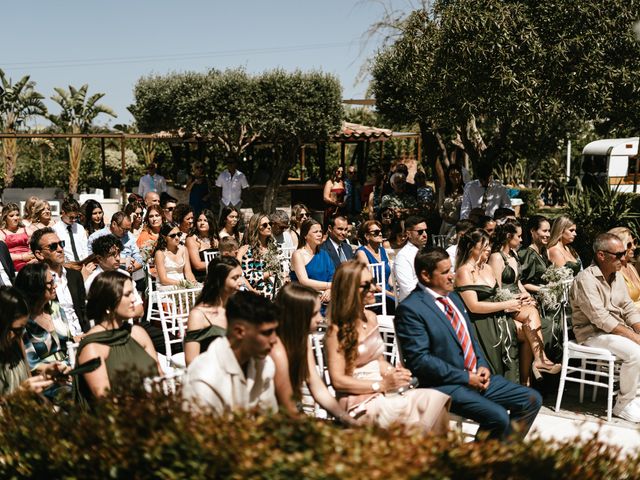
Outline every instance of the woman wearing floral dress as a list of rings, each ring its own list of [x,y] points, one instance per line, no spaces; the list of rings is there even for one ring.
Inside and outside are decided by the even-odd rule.
[[[248,248],[242,259],[241,264],[244,275],[251,286],[260,294],[269,299],[273,299],[282,282],[282,269],[275,240],[272,236],[271,225],[268,215],[263,213],[256,213],[250,218],[247,228],[245,238]]]

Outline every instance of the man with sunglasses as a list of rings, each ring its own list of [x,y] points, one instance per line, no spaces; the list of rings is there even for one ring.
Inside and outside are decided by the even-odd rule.
[[[394,262],[394,269],[396,281],[398,289],[398,302],[404,300],[416,287],[418,280],[414,266],[414,262],[417,252],[426,245],[428,237],[426,220],[420,217],[414,216],[410,216],[405,221],[405,231],[407,235],[407,243],[398,253]]]
[[[52,228],[62,242],[64,240],[64,254],[66,262],[76,262],[81,261],[88,256],[87,234],[81,223],[80,204],[74,199],[70,197],[63,201],[61,208],[61,221],[54,224]]]
[[[613,411],[614,415],[629,421],[640,423],[640,401],[637,397],[640,369],[640,312],[630,297],[623,277],[620,271],[622,267],[621,259],[628,251],[617,236],[607,233],[597,235],[593,245],[594,257],[592,265],[577,274],[570,291],[570,300],[573,311],[572,317],[573,327],[577,342],[592,347],[602,348],[611,351],[622,363],[620,370],[620,388]]]
[[[113,214],[110,224],[90,235],[88,240],[89,246],[89,254],[92,254],[92,245],[95,240],[100,237],[111,234],[117,237],[120,241],[122,246],[121,253],[121,262],[125,270],[130,274],[137,271],[142,267],[144,262],[134,238],[130,233],[131,225],[131,220],[124,212],[120,211]]]
[[[64,250],[66,241],[60,239],[53,228],[47,227],[34,232],[30,240],[30,248],[35,257],[39,262],[47,264],[51,271],[53,279],[56,285],[56,295],[59,303],[64,312],[72,334],[76,337],[89,330],[90,325],[86,317],[86,295],[83,276],[80,271],[64,267],[65,259]]]

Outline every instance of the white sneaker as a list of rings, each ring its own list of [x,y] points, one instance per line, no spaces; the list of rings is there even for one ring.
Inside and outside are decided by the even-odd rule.
[[[640,423],[640,408],[638,408],[638,405],[633,402],[629,402],[624,408],[620,409],[613,408],[613,415],[631,422]]]

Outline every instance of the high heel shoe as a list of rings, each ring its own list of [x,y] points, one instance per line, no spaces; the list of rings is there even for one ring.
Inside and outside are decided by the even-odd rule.
[[[532,372],[536,380],[540,380],[543,374],[556,375],[560,373],[562,368],[562,364],[554,364],[550,366],[543,365],[541,366],[536,366],[534,362],[532,365]]]

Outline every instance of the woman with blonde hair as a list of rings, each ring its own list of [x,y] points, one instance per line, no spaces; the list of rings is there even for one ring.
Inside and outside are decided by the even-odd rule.
[[[55,225],[56,221],[52,219],[51,206],[48,201],[38,199],[33,205],[31,209],[31,214],[30,218],[32,229],[35,231],[47,227],[51,227]]]
[[[384,358],[385,346],[379,332],[376,315],[364,307],[374,302],[375,284],[367,267],[361,262],[352,260],[341,264],[336,271],[333,281],[334,292],[329,309],[330,326],[325,338],[325,347],[328,358],[329,373],[340,404],[354,418],[360,423],[375,423],[383,427],[399,422],[409,426],[417,426],[432,434],[445,434],[448,428],[448,413],[450,398],[437,390],[420,388],[412,389],[413,381],[410,371],[400,366],[394,367]]]
[[[574,241],[576,237],[576,224],[571,218],[561,215],[554,220],[551,231],[547,249],[549,260],[557,267],[561,267],[565,266],[573,271],[575,277],[582,269],[582,263],[580,257],[571,245]]]
[[[634,265],[635,251],[637,247],[637,243],[631,231],[625,227],[615,227],[607,232],[618,237],[626,249],[626,255],[621,258],[622,267],[621,271],[631,298],[637,308],[640,308],[640,276]]]
[[[272,235],[271,225],[268,215],[264,213],[256,213],[249,220],[244,238],[248,248],[242,257],[241,263],[243,272],[249,283],[257,292],[269,299],[273,299],[281,285],[282,270],[275,240]]]
[[[33,227],[25,227],[21,219],[19,206],[15,203],[8,203],[2,210],[0,218],[0,240],[5,243],[9,251],[16,273],[29,263],[36,262],[35,258],[29,247],[29,242],[31,235],[34,231]]]

